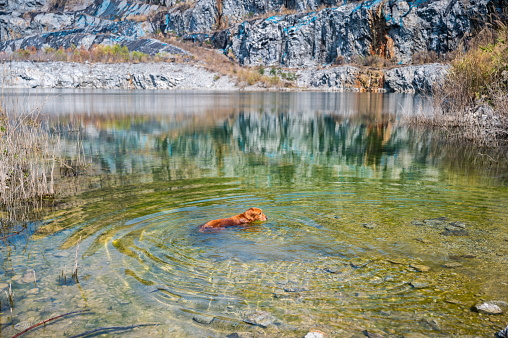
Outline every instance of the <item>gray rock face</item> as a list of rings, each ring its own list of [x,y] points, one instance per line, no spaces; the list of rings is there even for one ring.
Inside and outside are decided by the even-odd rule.
[[[211,72],[206,71],[199,67],[187,64],[156,63],[150,64],[86,64],[62,62],[12,62],[3,64],[4,70],[3,75],[0,79],[0,85],[5,87],[26,88],[90,88],[113,89],[173,89],[177,88],[198,89],[238,89],[228,77],[221,77]],[[358,86],[358,77],[362,75],[360,69],[348,66],[318,70],[305,70],[298,73],[297,86],[300,88],[339,91],[359,91],[363,89]],[[412,83],[404,84],[402,77],[400,87],[388,88],[393,91],[408,87]],[[466,231],[458,226],[453,228],[460,231]],[[147,48],[147,45],[137,47],[138,49]],[[407,82],[414,81],[410,77]],[[425,86],[418,86],[418,88],[425,88]]]
[[[207,40],[215,47],[234,57],[240,64],[297,67],[333,64],[337,60],[350,60],[359,56],[379,55],[402,64],[409,63],[415,53],[432,51],[443,55],[457,48],[459,42],[473,30],[473,19],[480,22],[489,15],[489,8],[494,8],[499,0],[471,0],[467,6],[462,2],[445,0],[344,1],[332,0],[202,0],[186,2],[174,0],[162,0],[156,5],[147,0],[143,3],[114,0],[87,0],[76,2],[49,2],[45,0],[22,1],[18,0],[0,0],[0,51],[11,51],[32,46],[68,47],[72,44],[86,48],[94,44],[112,44],[119,43],[130,48],[146,41],[148,34],[158,33],[188,35],[187,39],[200,42]],[[432,77],[439,69],[430,67],[426,69],[405,70],[407,74],[401,74],[395,71],[386,75],[388,90],[414,92],[429,90],[417,86],[425,83],[421,78]],[[327,82],[330,87],[339,87],[343,85],[341,69],[325,78],[312,80]],[[248,19],[259,14],[280,13],[281,8],[288,8],[298,14],[272,16],[260,19]],[[400,88],[399,77],[415,77],[415,83],[405,88]],[[241,22],[232,28],[212,34],[212,30],[225,23]],[[329,8],[317,11],[322,4]]]
[[[353,66],[342,66],[316,70],[317,69],[304,69],[297,72],[298,77],[297,86],[312,89],[346,91],[359,91],[368,90],[392,92],[413,93],[430,93],[432,89],[442,84],[448,70],[449,66],[440,64],[431,64],[427,65],[398,67],[391,69],[387,69],[377,72],[382,74],[382,79],[379,79],[379,88],[366,88],[366,84],[362,80],[362,76],[368,76],[370,72]]]
[[[387,91],[410,93],[430,93],[433,87],[441,85],[449,68],[449,65],[437,64],[429,64],[428,65],[401,67],[384,71],[384,84]]]
[[[0,79],[0,85],[5,88],[89,88],[112,89],[204,89],[227,90],[235,89],[235,85],[226,77],[217,78],[216,74],[207,71],[201,68],[187,65],[161,64],[84,64],[61,62],[13,62],[5,65],[3,75]]]
[[[317,70],[313,69],[302,70],[298,72],[299,76],[297,82],[298,86],[302,87],[320,89],[331,89],[341,91],[350,90],[354,90],[355,86],[355,82],[360,72],[360,68],[349,66],[343,66],[341,67],[335,67],[328,69]]]
[[[251,17],[267,13],[278,12],[283,8],[300,12],[311,10],[315,10],[321,6],[336,6],[345,2],[334,0],[265,0],[261,1],[257,0],[221,0],[222,6],[221,12],[217,6],[218,0],[199,0],[193,1],[191,5],[175,5],[169,12],[166,18],[166,32],[170,33],[172,32],[181,35],[191,32],[208,32],[216,28],[219,21],[219,16],[222,22],[232,23],[245,21]]]
[[[125,1],[97,1],[91,3],[84,1],[79,3],[85,8],[80,9],[78,5],[74,6],[74,10],[65,12],[59,11],[47,13],[49,5],[44,2],[44,6],[27,9],[20,6],[20,11],[0,12],[0,41],[22,38],[28,36],[50,32],[67,31],[67,34],[72,34],[74,29],[86,29],[87,33],[107,33],[127,36],[134,38],[142,37],[157,30],[157,26],[148,21],[148,17],[159,10],[161,6],[135,3],[129,3]],[[144,20],[136,20],[137,17]],[[84,7],[87,2],[88,6]]]
[[[241,64],[252,65],[282,65],[290,67],[302,67],[310,65],[330,64],[339,56],[350,59],[358,55],[365,56],[374,54],[393,59],[398,63],[405,64],[411,62],[413,55],[419,52],[433,51],[439,54],[444,54],[457,48],[459,41],[473,30],[473,16],[482,18],[489,13],[487,7],[489,0],[473,0],[468,7],[461,2],[450,2],[446,0],[424,1],[420,7],[415,5],[421,2],[402,1],[382,2],[373,0],[360,3],[353,3],[312,13],[277,16],[244,22],[229,30],[229,39],[225,52],[233,54]]]

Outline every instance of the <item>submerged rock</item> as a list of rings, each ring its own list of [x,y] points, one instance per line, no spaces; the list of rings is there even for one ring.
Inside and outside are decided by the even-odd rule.
[[[283,288],[284,292],[300,292],[309,291],[309,288],[307,287],[294,287],[288,286]]]
[[[451,226],[461,228],[465,228],[466,226],[466,224],[464,222],[457,221],[449,223]]]
[[[306,334],[304,338],[323,338],[327,335],[325,333],[318,330],[311,330]]]
[[[461,263],[457,262],[451,262],[443,264],[443,267],[448,268],[453,268],[462,267],[463,265]]]
[[[193,316],[193,320],[199,323],[204,324],[211,324],[214,319],[214,317],[213,316],[209,316],[205,315],[196,314]]]
[[[260,326],[265,328],[269,326],[271,324],[273,324],[276,319],[276,318],[269,313],[264,311],[256,311],[249,314],[244,318],[244,322],[254,325]]]
[[[412,264],[409,266],[419,272],[426,272],[430,271],[430,267],[424,265]]]
[[[404,338],[428,338],[429,336],[419,333],[408,333],[403,335]]]
[[[385,338],[385,336],[380,334],[375,333],[367,330],[364,330],[363,333],[366,337],[371,338]]]
[[[441,235],[446,236],[468,236],[469,234],[469,232],[467,230],[463,229],[448,229],[440,233]]]
[[[24,321],[19,323],[15,325],[14,324],[14,329],[20,331],[22,331],[32,326],[30,322]]]
[[[462,305],[464,304],[460,301],[455,299],[448,298],[450,299],[445,299],[445,303],[446,302],[450,304]]]
[[[413,288],[417,289],[421,289],[426,288],[430,285],[429,284],[427,281],[414,281],[410,282],[410,284]]]
[[[497,305],[491,302],[483,302],[485,303],[477,304],[474,306],[474,310],[480,313],[492,315],[499,315],[503,313],[503,310]]]
[[[226,336],[228,338],[253,338],[254,336],[254,334],[249,332],[234,332],[236,333],[232,333]]]
[[[373,222],[368,222],[370,223],[365,223],[361,224],[364,228],[369,229],[375,229],[377,226],[377,224]]]
[[[434,218],[425,220],[422,222],[426,223],[424,224],[429,226],[436,227],[443,226],[445,223],[447,219],[446,217],[437,217],[439,218]]]
[[[370,262],[370,260],[360,257],[359,257],[352,259],[350,262],[350,266],[354,268],[361,268],[369,264]]]

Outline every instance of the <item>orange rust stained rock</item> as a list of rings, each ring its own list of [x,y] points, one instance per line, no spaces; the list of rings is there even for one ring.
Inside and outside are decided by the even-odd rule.
[[[355,87],[361,92],[378,92],[382,90],[384,86],[384,75],[382,71],[378,70],[366,69],[362,69],[358,75],[355,82]]]

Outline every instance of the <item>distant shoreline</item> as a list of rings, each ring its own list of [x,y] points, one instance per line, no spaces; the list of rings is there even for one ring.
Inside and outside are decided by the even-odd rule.
[[[348,65],[324,68],[294,69],[296,78],[292,87],[261,86],[261,84],[249,85],[229,76],[224,76],[206,69],[204,65],[193,63],[79,63],[60,61],[5,61],[0,64],[3,68],[0,84],[3,88],[106,89],[190,90],[233,91],[237,90],[254,91],[304,91],[309,90],[351,92],[377,92],[430,93],[434,85],[442,83],[448,68],[447,64],[427,64],[416,66],[407,66],[388,69],[361,68]]]

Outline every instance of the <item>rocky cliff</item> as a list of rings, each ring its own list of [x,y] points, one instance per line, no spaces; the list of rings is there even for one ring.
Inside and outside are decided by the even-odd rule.
[[[469,37],[473,30],[495,12],[501,0],[471,0],[467,3],[455,0],[369,0],[365,1],[307,0],[202,0],[182,2],[175,0],[166,0],[156,4],[115,0],[36,0],[32,1],[0,0],[0,51],[10,51],[32,45],[66,46],[70,40],[78,47],[88,48],[94,43],[118,43],[128,45],[134,51],[138,45],[134,41],[146,40],[147,36],[157,33],[179,35],[199,33],[213,45],[236,58],[241,64],[254,65],[260,64],[296,67],[331,64],[339,59],[349,60],[355,56],[366,56],[375,54],[402,64],[410,63],[413,55],[420,52],[432,51],[442,55],[457,48],[460,42]],[[228,25],[232,27],[213,33],[214,30]],[[266,18],[248,19],[260,15]]]
[[[506,7],[506,0],[471,0],[467,2],[455,0],[343,0],[190,0],[183,2],[179,0],[149,0],[142,2],[122,0],[0,0],[0,52],[4,59],[21,49],[68,48],[72,46],[89,50],[94,45],[119,45],[127,47],[129,51],[137,51],[152,55],[160,53],[190,55],[186,50],[158,40],[159,36],[179,36],[220,50],[232,60],[242,65],[255,66],[260,65],[301,69],[298,84],[306,87],[345,90],[350,88],[381,89],[392,91],[426,91],[442,76],[444,67],[432,66],[387,70],[365,70],[341,64],[356,64],[364,58],[375,56],[392,64],[402,66],[410,64],[416,54],[432,53],[439,58],[467,43],[470,36],[492,17],[498,15],[502,6]],[[313,70],[325,66],[326,70]]]
[[[428,1],[419,5],[410,1],[389,1],[371,0],[359,4],[354,3],[305,14],[279,15],[268,18],[243,22],[223,33],[227,38],[222,41],[225,53],[233,55],[241,64],[254,65],[282,65],[290,67],[304,67],[331,64],[338,61],[348,61],[357,56],[377,55],[386,59],[390,59],[399,64],[409,64],[414,54],[431,51],[443,55],[456,49],[461,41],[472,33],[475,23],[488,15],[488,0],[474,0],[467,6],[463,2],[446,0]]]

